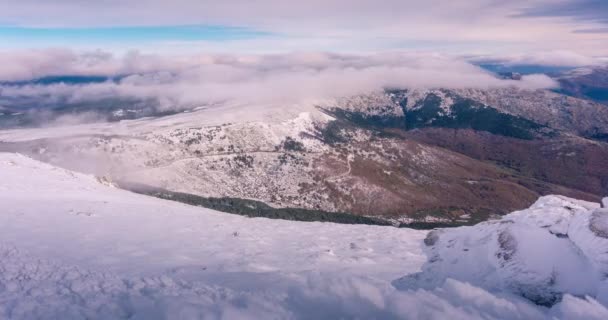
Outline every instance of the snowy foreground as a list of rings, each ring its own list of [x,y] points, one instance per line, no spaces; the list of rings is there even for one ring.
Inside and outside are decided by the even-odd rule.
[[[339,318],[468,319],[608,319],[608,211],[595,204],[555,196],[543,197],[530,209],[510,214],[499,221],[487,222],[477,226],[427,232],[388,227],[306,223],[240,217],[139,195],[117,189],[99,179],[53,167],[16,154],[0,153],[0,319],[240,319],[335,319]]]

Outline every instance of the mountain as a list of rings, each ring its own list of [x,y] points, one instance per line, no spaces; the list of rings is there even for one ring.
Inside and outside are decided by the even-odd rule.
[[[561,86],[558,92],[576,97],[590,99],[604,104],[608,104],[608,67],[598,67],[594,68],[587,68],[577,69],[566,73],[556,78]]]
[[[422,226],[470,224],[530,206],[539,195],[560,194],[595,202],[608,192],[608,167],[604,164],[608,156],[608,109],[604,105],[543,90],[533,91],[505,88],[485,90],[392,90],[293,106],[271,105],[218,105],[164,117],[38,129],[21,129],[0,131],[0,150],[24,153],[43,161],[74,170],[106,176],[120,185],[146,185],[161,190],[155,195],[162,196],[175,192],[201,197],[200,203],[209,203],[210,199],[237,199],[230,211],[243,212],[255,200],[274,208],[299,208],[316,211],[322,216],[334,212],[380,218],[389,223]]]
[[[54,96],[52,92],[61,91],[69,87],[83,87],[87,85],[101,85],[116,84],[130,75],[109,76],[95,75],[66,75],[42,76],[41,78],[19,81],[0,81],[0,129],[47,126],[80,123],[93,123],[102,121],[111,122],[149,117],[157,117],[175,114],[194,108],[194,106],[184,106],[177,108],[163,109],[155,99],[134,97],[114,96],[102,98],[88,95],[76,96]],[[43,91],[37,93],[37,89]]]
[[[388,319],[421,318],[439,319],[456,315],[464,319],[606,319],[607,310],[604,248],[607,212],[597,204],[556,196],[541,198],[529,209],[472,227],[444,229],[431,232],[385,226],[350,225],[247,218],[137,194],[119,189],[106,179],[62,169],[18,154],[0,152],[0,319],[94,319],[243,318],[379,318]],[[571,281],[573,275],[585,281]]]

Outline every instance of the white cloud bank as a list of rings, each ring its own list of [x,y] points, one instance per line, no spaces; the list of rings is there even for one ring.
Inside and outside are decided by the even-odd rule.
[[[120,57],[102,52],[78,54],[70,51],[52,50],[48,51],[32,51],[0,55],[0,64],[10,67],[0,69],[0,80],[22,80],[54,75],[91,75],[122,76],[120,80],[86,84],[33,84],[17,86],[3,86],[0,97],[54,99],[71,102],[89,101],[106,98],[131,97],[142,99],[157,99],[165,107],[202,104],[230,101],[245,103],[298,103],[306,101],[354,95],[387,88],[493,88],[511,86],[532,90],[555,87],[555,82],[545,75],[529,75],[519,81],[499,79],[493,75],[463,60],[435,54],[394,53],[361,56],[313,53],[270,55],[215,55],[163,56],[132,53]]]

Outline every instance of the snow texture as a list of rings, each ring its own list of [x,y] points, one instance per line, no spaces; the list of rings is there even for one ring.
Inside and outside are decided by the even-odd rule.
[[[550,306],[562,301],[566,294],[593,299],[604,306],[608,305],[608,210],[600,208],[599,204],[580,201],[558,196],[547,196],[541,198],[528,209],[512,213],[499,220],[482,223],[475,226],[431,231],[424,240],[429,261],[423,266],[423,271],[395,281],[396,286],[402,288],[434,288],[449,278],[467,282],[490,290],[508,292],[525,298],[536,304]]]
[[[529,210],[513,213],[502,221],[482,224],[476,227],[427,232],[388,227],[306,223],[240,217],[139,195],[117,189],[103,179],[57,168],[17,154],[0,153],[0,319],[427,319],[607,319],[605,280],[591,281],[606,271],[606,212],[597,205],[558,197],[543,198]],[[527,296],[501,285],[518,278],[517,270],[531,269],[535,272],[521,273],[522,278],[537,286],[535,292],[565,293],[551,308],[532,304]],[[406,274],[416,274],[422,269],[422,274],[435,267],[437,279],[435,286],[404,286],[401,280],[394,287],[390,281]],[[556,267],[557,275],[553,284],[544,283],[548,266]],[[505,266],[490,264],[496,252],[502,253]],[[465,244],[475,259],[466,257],[460,250]],[[445,264],[449,259],[455,260],[451,271]],[[495,239],[506,233],[503,245]],[[422,247],[431,254],[428,263]],[[453,239],[453,248],[444,246]],[[566,231],[569,238],[560,237]]]

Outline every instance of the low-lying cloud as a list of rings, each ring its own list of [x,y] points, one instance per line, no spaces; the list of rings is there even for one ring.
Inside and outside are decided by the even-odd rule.
[[[555,67],[577,67],[596,66],[604,64],[601,58],[589,56],[575,52],[566,50],[555,50],[551,51],[537,52],[533,54],[519,54],[483,56],[475,57],[471,58],[472,61],[494,61],[499,62],[505,65],[531,65]]]
[[[529,75],[518,81],[501,79],[486,71],[463,60],[435,54],[411,53],[399,53],[368,55],[342,55],[323,53],[309,53],[270,55],[218,55],[160,56],[132,53],[119,57],[103,52],[77,54],[70,51],[30,52],[26,55],[0,55],[0,63],[12,67],[0,69],[0,80],[13,81],[61,75],[101,75],[115,78],[101,83],[49,83],[23,82],[19,84],[6,84],[1,87],[0,100],[26,98],[30,101],[74,103],[119,98],[154,99],[164,108],[169,108],[226,102],[287,104],[361,94],[386,88],[495,88],[512,86],[532,90],[556,87],[555,81],[544,75]]]

